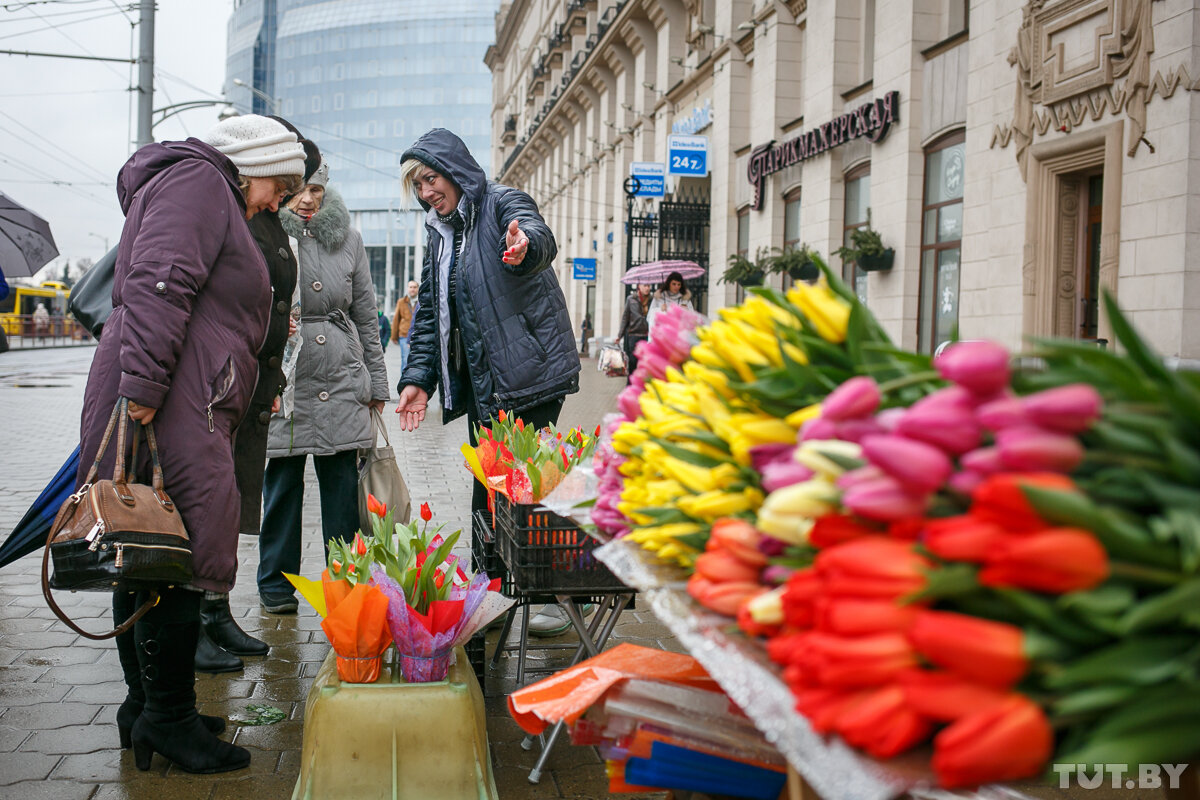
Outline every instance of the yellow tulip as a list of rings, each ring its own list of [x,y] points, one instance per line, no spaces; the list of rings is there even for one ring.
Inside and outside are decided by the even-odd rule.
[[[718,490],[680,498],[676,504],[685,514],[710,521],[725,516],[729,516],[756,508],[762,503],[762,493],[752,489],[735,493]]]
[[[795,441],[797,430],[782,419],[765,415],[737,414],[731,418],[731,422],[739,431],[743,435],[761,444],[766,443],[789,443]]]
[[[778,514],[808,517],[814,519],[834,510],[834,504],[838,501],[840,494],[836,487],[824,480],[816,478],[783,487],[769,494],[763,503],[762,509]]]
[[[788,300],[798,306],[814,327],[822,338],[829,342],[840,343],[845,341],[851,307],[824,284],[812,286],[803,284],[794,287],[786,293]]]
[[[828,481],[834,481],[844,473],[845,469],[836,461],[830,458],[829,455],[840,456],[841,458],[856,459],[861,457],[861,447],[856,443],[837,440],[807,440],[798,446],[793,455],[795,461],[807,467]]]
[[[728,386],[728,379],[724,372],[704,365],[695,360],[689,360],[683,364],[683,373],[686,379],[692,383],[710,388],[727,398],[733,396]]]
[[[688,463],[670,456],[666,456],[655,464],[661,473],[677,481],[690,491],[697,492],[706,492],[717,488],[713,478],[711,470]]]
[[[821,403],[816,403],[804,407],[788,415],[785,420],[789,425],[798,430],[802,427],[804,423],[812,419],[819,417],[821,413]]]
[[[787,586],[780,586],[770,591],[763,593],[753,598],[746,604],[749,616],[757,623],[767,625],[773,625],[782,624],[784,620],[782,605],[782,598]]]
[[[780,514],[764,507],[759,509],[756,526],[761,531],[779,540],[789,544],[802,545],[807,543],[809,534],[814,524],[812,518]]]

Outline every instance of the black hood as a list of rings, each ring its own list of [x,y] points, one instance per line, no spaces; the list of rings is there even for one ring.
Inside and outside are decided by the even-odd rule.
[[[118,175],[117,188],[118,197],[123,213],[127,213],[137,192],[152,179],[177,163],[192,159],[202,160],[211,163],[225,176],[241,206],[245,210],[245,199],[239,187],[237,169],[229,159],[214,148],[195,138],[190,138],[185,141],[177,141],[148,144],[137,150],[121,169]]]
[[[435,127],[423,135],[408,149],[402,154],[401,164],[410,159],[416,159],[452,180],[466,198],[473,204],[478,204],[483,197],[487,184],[487,176],[459,137],[447,129]],[[430,206],[418,198],[422,207],[428,212]]]

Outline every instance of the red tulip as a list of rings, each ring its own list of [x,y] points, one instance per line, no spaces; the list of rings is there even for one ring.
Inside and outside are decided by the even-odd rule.
[[[969,515],[958,516],[928,521],[924,531],[922,542],[929,551],[941,558],[948,560],[982,563],[993,546],[1006,537],[1006,531],[998,524]]]
[[[865,536],[879,535],[879,530],[868,527],[851,516],[838,514],[826,514],[816,520],[809,534],[809,543],[814,547],[822,549]]]
[[[889,758],[907,750],[925,739],[931,731],[931,723],[919,715],[906,703],[904,691],[899,686],[891,685],[875,691],[841,711],[834,728],[846,741],[878,758]]]
[[[748,603],[743,603],[737,610],[736,618],[739,629],[750,636],[759,637],[768,637],[776,635],[780,629],[780,625],[756,622],[751,616]]]
[[[834,422],[865,417],[873,413],[878,407],[881,397],[879,389],[874,379],[864,376],[857,376],[842,383],[827,396],[821,407],[821,417]]]
[[[360,535],[356,533],[354,544],[355,551],[357,555],[362,556],[366,554],[367,550],[365,542]]]
[[[799,629],[811,628],[814,622],[814,601],[822,590],[823,582],[812,567],[798,570],[788,578],[782,600],[782,604],[785,621],[788,626]]]
[[[834,731],[838,721],[845,712],[871,695],[871,690],[849,690],[824,687],[815,688],[803,687],[796,691],[796,710],[808,719],[814,731],[821,734],[826,734]]]
[[[1062,432],[1077,433],[1087,430],[1100,414],[1102,399],[1096,389],[1086,384],[1073,384],[1043,391],[1025,397],[1022,402],[1024,411],[1033,423]]]
[[[898,680],[905,693],[907,705],[921,715],[938,721],[952,721],[989,708],[1004,701],[1009,695],[1001,690],[968,681],[952,673],[923,670],[912,670],[901,675]]]
[[[367,507],[369,513],[382,518],[386,516],[387,511],[386,504],[382,503],[372,494],[368,494]]]
[[[893,633],[846,637],[814,631],[806,634],[802,644],[793,657],[793,662],[802,668],[806,681],[812,685],[849,688],[878,686],[891,681],[902,671],[917,666],[916,652],[903,634]]]
[[[943,451],[933,446],[898,435],[883,434],[864,437],[862,441],[862,451],[865,458],[899,481],[907,489],[915,493],[931,492],[942,486],[952,471],[951,461]]]
[[[706,547],[708,551],[724,550],[743,563],[756,568],[765,567],[768,559],[759,548],[763,535],[752,525],[744,520],[733,518],[720,518],[713,523]]]
[[[1032,426],[1021,426],[1002,430],[997,433],[997,444],[1003,464],[1010,470],[1029,471],[1045,471],[1067,473],[1075,469],[1083,459],[1083,447],[1074,436]]]
[[[1053,528],[1025,536],[1004,537],[994,542],[987,556],[985,566],[979,574],[979,581],[985,585],[996,587],[1017,587],[1058,594],[1093,588],[1104,581],[1109,573],[1109,564],[1106,551],[1093,534],[1085,530],[1072,528]]]
[[[517,418],[515,425],[518,430],[523,432],[525,427],[524,421],[520,418]]]
[[[504,409],[500,409],[498,413],[498,420],[501,422],[505,422],[508,417],[507,413]]]
[[[996,522],[1008,531],[1025,532],[1040,530],[1049,526],[1034,510],[1021,487],[1029,486],[1058,491],[1074,490],[1075,486],[1069,477],[1055,473],[1002,473],[990,477],[979,486],[972,495],[971,514],[978,518]]]
[[[1001,345],[988,341],[967,341],[948,346],[934,361],[934,366],[944,378],[965,388],[977,395],[991,395],[1006,387],[1009,380],[1008,351]]]
[[[962,718],[946,728],[935,737],[932,764],[941,785],[946,788],[968,787],[991,782],[1014,780],[1038,775],[1052,754],[1054,742],[1053,733],[1042,709],[1023,695],[1013,694],[1003,702]]]
[[[853,636],[906,631],[915,621],[919,608],[911,605],[900,605],[891,600],[877,600],[842,597],[817,597],[815,605],[815,629],[844,636]]]
[[[421,504],[420,511],[420,516],[425,522],[429,522],[432,518],[432,512],[428,502]]]
[[[892,521],[888,525],[887,534],[890,538],[907,542],[914,542],[918,540],[925,524],[925,519],[921,517],[910,517]]]
[[[769,639],[766,648],[768,656],[774,663],[782,665],[790,664],[803,643],[804,633],[790,633],[775,636]]]
[[[922,610],[908,633],[908,639],[921,654],[932,663],[989,686],[1005,688],[1010,687],[1023,677],[1028,667],[1028,661],[1024,653],[1024,636],[1021,630],[1011,625],[950,612]]]
[[[857,539],[823,550],[817,556],[815,563],[817,574],[824,580],[825,593],[830,596],[847,596],[865,598],[894,599],[919,591],[926,586],[925,572],[932,566],[929,561],[915,552],[910,544],[879,536],[872,536]]]
[[[757,583],[759,567],[750,565],[742,561],[726,550],[719,549],[703,553],[695,561],[695,574],[715,583],[738,582],[748,582]]]

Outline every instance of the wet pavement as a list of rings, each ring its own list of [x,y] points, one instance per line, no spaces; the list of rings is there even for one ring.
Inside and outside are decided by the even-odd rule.
[[[266,658],[247,658],[244,672],[197,678],[200,711],[225,716],[233,721],[224,737],[251,750],[250,768],[217,776],[188,776],[157,756],[148,772],[137,771],[131,753],[119,750],[114,715],[125,693],[114,644],[79,637],[56,620],[40,594],[40,559],[34,554],[0,570],[0,798],[71,800],[221,800],[254,796],[255,800],[290,799],[299,773],[305,699],[310,684],[329,650],[316,613],[303,602],[298,615],[270,615],[259,608],[254,582],[257,559],[257,538],[243,535],[239,549],[239,582],[232,594],[232,607],[243,628],[271,644],[272,652]],[[5,455],[0,472],[0,534],[5,537],[77,443],[79,414],[92,348],[65,348],[0,354],[0,403],[5,421]],[[521,748],[522,733],[507,715],[503,693],[515,688],[515,658],[504,658],[485,680],[490,745],[500,798],[601,798],[609,796],[603,763],[594,748],[558,744],[538,785],[526,781],[538,753]],[[416,505],[428,500],[438,521],[463,530],[463,553],[470,541],[470,479],[458,448],[466,438],[465,420],[443,426],[434,413],[416,433],[399,432],[388,413],[392,443]],[[597,374],[594,360],[585,360],[580,392],[568,398],[560,423],[593,429],[611,408],[624,382]],[[647,610],[624,612],[609,644],[624,641],[675,650],[679,646]],[[323,565],[315,474],[309,465],[305,501],[303,574],[316,577]],[[88,630],[108,629],[111,597],[105,593],[58,593],[58,603]],[[237,721],[251,719],[250,704],[281,708],[288,716],[274,725],[244,726]],[[531,653],[532,667],[566,665],[570,652]],[[399,372],[399,350],[392,346],[386,355],[392,383]],[[551,641],[572,641],[571,634]],[[498,634],[491,633],[489,652]]]

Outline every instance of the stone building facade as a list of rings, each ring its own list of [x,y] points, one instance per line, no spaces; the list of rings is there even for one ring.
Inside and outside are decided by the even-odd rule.
[[[496,41],[484,59],[493,72],[492,162],[497,179],[531,192],[560,239],[560,274],[576,323],[591,311],[599,337],[615,336],[625,289],[618,280],[629,264],[692,250],[708,256],[708,273],[695,284],[707,312],[739,299],[739,288],[718,281],[729,256],[806,245],[828,256],[901,345],[931,352],[957,330],[962,338],[994,338],[1016,347],[1027,335],[1109,340],[1112,332],[1097,299],[1109,289],[1153,344],[1168,355],[1200,359],[1200,263],[1187,257],[1200,241],[1200,110],[1200,13],[1189,0],[510,0],[497,14]],[[633,162],[667,162],[672,133],[707,136],[707,176],[668,176],[663,200],[625,197]],[[894,252],[890,268],[869,271],[830,255],[867,221]],[[678,209],[708,205],[704,224],[675,225]],[[597,259],[595,280],[573,279],[571,258]],[[767,282],[781,287],[791,278],[774,274]]]

